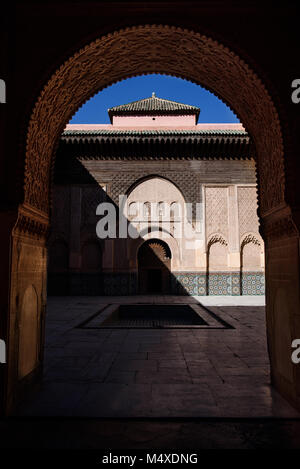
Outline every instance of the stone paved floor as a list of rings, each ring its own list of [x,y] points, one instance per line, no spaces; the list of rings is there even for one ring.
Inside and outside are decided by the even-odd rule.
[[[270,417],[298,418],[299,414],[270,386],[269,368],[266,345],[264,311],[264,306],[208,306],[212,311],[231,325],[233,329],[87,329],[75,327],[101,309],[105,304],[143,302],[188,303],[197,304],[198,299],[191,297],[53,297],[49,298],[48,309],[44,377],[39,390],[17,410],[18,416],[65,416],[115,418],[214,417],[231,418]]]

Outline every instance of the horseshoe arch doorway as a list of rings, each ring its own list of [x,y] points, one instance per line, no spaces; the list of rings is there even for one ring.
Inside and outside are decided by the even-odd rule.
[[[140,247],[138,251],[138,289],[140,294],[169,294],[171,285],[170,279],[171,265],[171,251],[167,243],[158,239],[151,239],[144,242]]]

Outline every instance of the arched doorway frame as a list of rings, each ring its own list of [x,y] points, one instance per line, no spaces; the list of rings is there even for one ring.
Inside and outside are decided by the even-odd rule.
[[[12,233],[11,262],[13,266],[23,236],[38,238],[41,246],[41,256],[45,256],[44,241],[47,235],[51,202],[51,180],[55,151],[61,134],[69,120],[79,107],[97,92],[110,85],[125,78],[144,74],[159,73],[185,78],[208,89],[225,102],[238,116],[253,139],[256,148],[260,218],[262,222],[262,231],[266,244],[266,268],[267,286],[271,275],[271,262],[277,254],[268,248],[269,243],[276,242],[283,236],[298,238],[299,234],[292,218],[291,210],[285,202],[285,175],[283,141],[279,116],[273,101],[261,79],[238,55],[213,39],[192,31],[169,25],[141,25],[120,30],[97,39],[80,50],[67,60],[52,76],[41,92],[34,105],[27,130],[24,172],[23,200],[19,207],[18,218]],[[280,279],[267,289],[267,318],[270,354],[273,378],[278,388],[293,401],[297,401],[296,371],[293,376],[294,382],[287,384],[276,372],[276,360],[274,350],[273,314],[275,310],[273,288],[279,288]],[[10,293],[9,318],[18,315],[17,297],[22,299],[26,287],[24,283],[15,285]],[[8,394],[14,391],[17,385],[14,371],[17,366],[17,358],[12,345],[7,371]],[[7,338],[14,345],[14,321],[8,321]],[[35,286],[44,306],[46,293],[45,287]],[[291,296],[287,295],[290,302],[288,309],[291,315],[297,308],[292,304]],[[35,283],[28,273],[28,284]],[[298,301],[294,292],[294,304]]]
[[[153,174],[151,173],[139,178],[132,184],[127,188],[126,193],[126,195],[128,198],[135,188],[136,188],[141,184],[146,181],[153,179],[160,179],[168,182],[176,187],[176,188],[180,193],[183,198],[184,202],[187,203],[188,199],[186,195],[183,190],[179,187],[179,185],[170,178],[163,175],[157,174]]]
[[[136,253],[136,265],[138,265],[138,252],[140,248],[146,241],[150,241],[156,239],[160,240],[167,244],[172,254],[171,261],[171,271],[176,270],[181,260],[181,256],[179,247],[178,242],[169,231],[160,231],[158,226],[156,230],[154,226],[153,229],[150,233],[142,233],[141,237],[138,240],[138,245]]]
[[[53,165],[53,154],[61,134],[67,123],[80,106],[98,91],[122,79],[143,74],[162,73],[184,78],[196,83],[208,89],[225,102],[238,116],[252,137],[256,146],[260,189],[259,206],[262,214],[284,202],[284,166],[282,133],[278,114],[271,98],[263,83],[242,59],[227,48],[212,39],[194,32],[175,27],[163,25],[147,25],[128,28],[107,35],[89,44],[64,63],[50,79],[42,91],[33,109],[27,131],[24,188],[24,201],[44,213],[49,213],[50,187],[49,175]],[[114,59],[118,56],[118,66]],[[44,192],[39,192],[42,187]]]
[[[149,294],[153,293],[158,294],[156,293],[166,294],[170,293],[171,283],[171,269],[172,251],[169,244],[165,240],[160,237],[156,237],[153,233],[153,236],[149,237],[141,242],[138,247],[137,252],[138,280],[138,287],[139,293]],[[159,246],[164,254],[163,259],[160,257],[151,249],[151,262],[145,265],[142,261],[143,261],[141,254],[146,248],[146,254],[148,249],[148,255],[150,245]],[[149,274],[154,267],[156,274],[150,278],[152,279],[156,279],[155,285],[157,286],[157,278],[159,287],[155,292],[149,283],[149,278],[145,279],[145,274]]]

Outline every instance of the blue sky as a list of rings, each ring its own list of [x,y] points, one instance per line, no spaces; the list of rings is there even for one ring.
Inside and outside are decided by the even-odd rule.
[[[221,101],[211,93],[198,85],[182,79],[171,76],[153,74],[153,75],[140,76],[127,79],[106,88],[97,94],[82,106],[73,117],[70,123],[75,124],[110,124],[109,118],[107,113],[107,109],[114,106],[149,97],[155,92],[157,97],[171,100],[200,107],[199,123],[235,123],[239,121],[235,114]]]

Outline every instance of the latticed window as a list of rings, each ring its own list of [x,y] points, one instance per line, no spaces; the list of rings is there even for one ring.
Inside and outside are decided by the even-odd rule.
[[[170,208],[170,216],[171,220],[177,220],[181,218],[181,207],[179,203],[177,202],[172,202]]]
[[[133,218],[137,218],[138,214],[138,202],[134,201],[135,202],[131,202],[128,207],[128,211],[127,213],[128,219],[132,220]]]
[[[143,207],[143,217],[146,218],[150,218],[151,212],[151,206],[150,202],[144,202]]]
[[[165,202],[162,201],[158,203],[158,215],[159,219],[164,219],[166,216],[166,206]]]

